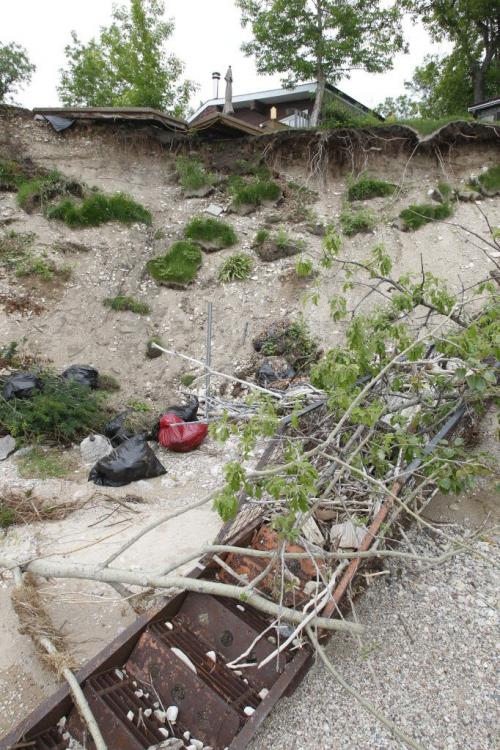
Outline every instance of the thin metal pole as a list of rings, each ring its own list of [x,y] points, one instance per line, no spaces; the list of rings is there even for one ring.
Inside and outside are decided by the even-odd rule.
[[[205,360],[206,364],[205,373],[205,419],[208,419],[209,413],[210,382],[211,354],[212,332],[212,302],[209,302],[207,306],[207,327],[206,350],[206,355]]]

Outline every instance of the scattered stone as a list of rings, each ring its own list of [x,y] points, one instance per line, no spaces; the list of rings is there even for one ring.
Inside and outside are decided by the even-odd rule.
[[[0,461],[4,460],[12,453],[13,453],[16,447],[16,442],[14,438],[9,434],[0,439]]]
[[[299,243],[291,242],[284,244],[279,244],[273,239],[271,238],[255,246],[255,251],[262,261],[269,262],[284,258],[291,257],[300,253],[303,249]]]
[[[261,385],[265,386],[276,381],[289,380],[295,376],[295,371],[283,357],[277,356],[267,358],[260,364],[256,374],[257,382]]]
[[[213,203],[212,203],[205,209],[205,213],[207,213],[216,217],[217,217],[224,213],[224,209],[223,207]]]
[[[186,198],[202,198],[208,196],[214,192],[214,187],[211,185],[206,185],[197,189],[187,189],[183,190],[183,196]]]

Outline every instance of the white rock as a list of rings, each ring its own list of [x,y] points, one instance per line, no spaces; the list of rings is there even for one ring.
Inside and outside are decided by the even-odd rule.
[[[83,462],[87,464],[94,464],[98,461],[112,452],[113,448],[108,438],[101,435],[91,435],[83,440],[80,444],[80,451]]]
[[[133,721],[134,717],[134,713],[131,711],[130,710],[127,714],[127,718],[129,721]]]
[[[178,715],[178,707],[176,706],[170,706],[167,708],[166,715],[167,721],[168,721],[173,724],[176,722]]]
[[[216,655],[215,651],[210,651],[206,653],[206,656],[210,659],[215,663],[217,658]]]
[[[194,664],[185,653],[176,647],[171,647],[171,651],[181,660],[183,661],[188,668],[196,674],[198,673]]]
[[[166,722],[166,712],[160,709],[155,709],[154,711],[154,715],[157,720],[158,721],[163,724]]]
[[[16,446],[16,441],[11,435],[7,435],[0,439],[0,461],[4,460],[15,450]]]
[[[255,709],[253,707],[247,706],[244,708],[244,712],[246,716],[251,716],[255,713]]]
[[[263,688],[258,694],[262,701],[263,700],[267,697],[268,693],[269,695],[269,691],[267,688]]]

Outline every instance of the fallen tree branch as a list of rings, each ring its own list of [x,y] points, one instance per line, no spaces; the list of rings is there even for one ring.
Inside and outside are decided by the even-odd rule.
[[[126,583],[143,587],[166,588],[176,588],[197,593],[204,593],[231,598],[247,603],[259,610],[274,617],[278,616],[294,624],[301,624],[304,618],[303,614],[293,609],[282,607],[253,592],[248,593],[238,586],[182,576],[160,577],[153,571],[132,571],[113,568],[105,568],[84,564],[55,563],[40,559],[24,564],[4,558],[0,558],[0,567],[11,569],[17,567],[35,574],[52,578],[70,578],[90,580],[106,583]],[[363,627],[357,624],[316,616],[310,623],[316,627],[336,631],[360,633],[364,631]]]
[[[335,668],[326,655],[324,650],[318,641],[311,627],[308,625],[307,630],[309,637],[322,661],[327,669],[344,689],[359,703],[380,722],[390,730],[390,732],[406,745],[414,750],[425,750],[422,746],[403,732],[396,724],[386,717],[369,701],[360,694],[357,690],[347,683],[339,672]]]

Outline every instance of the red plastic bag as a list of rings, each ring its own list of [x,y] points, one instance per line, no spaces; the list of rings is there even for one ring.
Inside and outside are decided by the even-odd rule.
[[[208,425],[199,422],[187,423],[175,414],[167,413],[160,418],[158,437],[158,442],[163,446],[173,451],[180,452],[188,452],[199,446],[205,438],[208,432]]]

